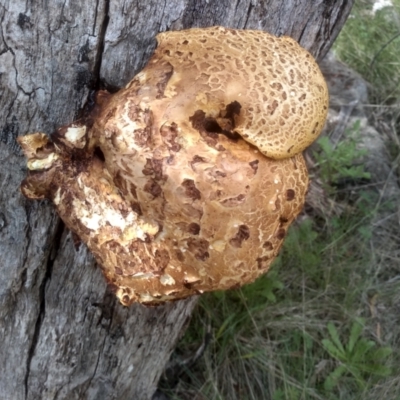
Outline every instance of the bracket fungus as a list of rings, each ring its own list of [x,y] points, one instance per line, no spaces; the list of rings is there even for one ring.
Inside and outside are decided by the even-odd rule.
[[[18,139],[27,158],[29,174],[20,187],[24,195],[34,199],[50,198],[64,222],[90,249],[122,304],[127,305],[136,302],[155,304],[213,290],[233,288],[253,281],[267,270],[280,249],[288,227],[302,209],[308,184],[308,176],[302,152],[320,133],[327,113],[328,91],[320,70],[310,54],[289,37],[277,38],[265,32],[212,27],[162,33],[157,36],[158,46],[145,68],[124,88],[112,95],[102,90],[96,94],[96,104],[90,115],[58,130],[49,137],[42,133],[34,133]]]

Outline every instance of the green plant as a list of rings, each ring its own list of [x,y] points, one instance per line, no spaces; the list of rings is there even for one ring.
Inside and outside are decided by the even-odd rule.
[[[391,5],[374,12],[372,10],[373,0],[358,0],[353,7],[350,17],[335,43],[334,48],[340,59],[357,71],[372,84],[372,90],[377,103],[393,103],[400,95],[400,63],[398,55],[400,51],[400,27],[399,23],[400,13],[400,0],[392,0]]]
[[[349,338],[347,344],[342,343],[338,330],[332,322],[328,323],[327,327],[330,338],[321,340],[324,348],[328,353],[338,364],[333,371],[329,374],[324,383],[324,388],[329,392],[337,385],[342,377],[346,375],[351,375],[362,390],[366,385],[366,377],[376,376],[381,377],[385,377],[391,374],[391,368],[385,365],[386,360],[392,352],[391,347],[385,347],[377,348],[376,342],[362,337],[363,328],[365,324],[365,320],[361,318],[356,318],[351,328]]]
[[[283,282],[281,282],[278,271],[276,269],[272,269],[268,274],[264,275],[258,279],[253,283],[245,286],[238,291],[232,293],[233,296],[243,297],[251,308],[261,305],[265,306],[266,302],[272,303],[276,303],[276,298],[275,291],[285,288]]]
[[[360,140],[360,121],[358,120],[353,125],[351,129],[347,131],[345,135],[346,139],[341,141],[335,147],[328,137],[324,136],[317,140],[317,149],[313,153],[321,179],[325,184],[325,186],[331,188],[342,180],[348,178],[355,180],[360,179],[370,179],[370,174],[365,171],[362,159],[367,153],[367,149],[360,149],[358,144]]]

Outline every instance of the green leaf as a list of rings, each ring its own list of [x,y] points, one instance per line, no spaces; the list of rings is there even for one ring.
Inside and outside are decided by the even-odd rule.
[[[341,365],[337,367],[336,366],[335,370],[330,373],[324,382],[324,389],[329,392],[333,390],[333,389],[337,384],[339,380],[347,371],[345,365]]]
[[[381,347],[383,348],[376,349],[373,354],[373,358],[376,360],[382,360],[386,358],[390,355],[392,354],[392,349],[389,347]]]
[[[372,375],[380,376],[384,377],[390,375],[391,373],[391,368],[387,366],[378,364],[374,364],[372,363],[370,364],[358,364],[357,367],[359,370]]]
[[[355,322],[354,322],[352,326],[348,343],[347,348],[348,352],[352,353],[354,348],[355,343],[356,343],[360,336],[362,332],[365,321],[361,318],[357,318]]]
[[[354,377],[359,387],[362,389],[365,387],[365,381],[362,376],[361,371],[361,369],[356,365],[348,365],[347,368],[348,372]]]
[[[330,140],[327,136],[321,136],[317,141],[317,142],[327,157],[330,157],[333,153],[333,148],[332,144]]]
[[[329,322],[327,326],[328,330],[333,342],[343,355],[345,355],[345,351],[343,346],[340,340],[338,332],[336,328],[332,322]]]
[[[331,340],[327,339],[323,339],[322,342],[323,347],[325,348],[332,357],[337,359],[340,360],[345,360],[345,353],[340,351],[341,350],[337,348]]]
[[[355,361],[363,360],[368,359],[368,353],[372,348],[376,346],[376,342],[372,341],[364,338],[359,340],[356,344],[352,356],[351,354],[351,358]]]

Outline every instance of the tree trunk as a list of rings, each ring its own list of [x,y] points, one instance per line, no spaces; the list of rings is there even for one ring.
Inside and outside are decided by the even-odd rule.
[[[0,397],[7,400],[32,399],[150,399],[155,390],[159,377],[197,300],[193,298],[153,308],[136,305],[129,308],[123,308],[107,290],[106,283],[84,245],[76,252],[72,238],[47,201],[28,201],[20,195],[19,186],[26,173],[25,160],[16,142],[16,136],[35,131],[51,133],[58,126],[72,121],[86,101],[90,90],[103,86],[113,89],[123,86],[145,65],[155,46],[155,35],[161,31],[203,26],[221,25],[235,28],[262,29],[278,35],[289,34],[320,59],[328,50],[348,16],[353,1],[332,0],[150,0],[44,1],[0,0],[0,108],[1,112],[0,129],[0,268]]]

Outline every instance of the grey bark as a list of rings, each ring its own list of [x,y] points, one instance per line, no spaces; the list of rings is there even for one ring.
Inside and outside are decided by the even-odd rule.
[[[19,185],[26,173],[25,161],[15,140],[18,135],[36,131],[51,133],[58,126],[72,121],[86,101],[90,90],[97,87],[117,88],[127,83],[145,64],[155,46],[155,35],[161,31],[203,26],[220,25],[237,28],[262,29],[278,35],[286,34],[295,38],[316,57],[323,58],[349,14],[353,1],[291,0],[170,0],[166,1],[148,0],[46,1],[0,0],[0,305],[0,397],[5,400],[34,399],[150,399],[156,387],[158,379],[196,302],[194,298],[154,308],[146,308],[140,305],[123,308],[107,290],[105,281],[85,247],[75,250],[71,238],[49,203],[24,200],[19,191]]]

